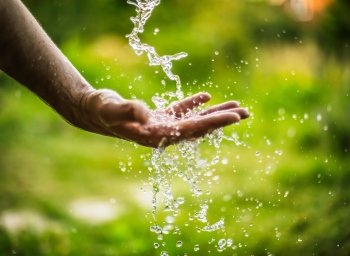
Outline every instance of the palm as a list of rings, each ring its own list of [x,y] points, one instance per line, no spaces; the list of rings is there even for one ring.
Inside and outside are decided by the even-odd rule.
[[[196,113],[193,112],[194,109],[210,100],[210,95],[206,93],[199,93],[195,95],[172,104],[168,108],[152,111],[138,101],[126,101],[116,97],[105,97],[110,100],[101,103],[95,100],[93,108],[97,108],[98,120],[103,120],[99,126],[105,131],[97,131],[97,132],[133,141],[145,146],[154,147],[166,146],[184,140],[189,140],[198,138],[218,128],[237,122],[245,118],[249,115],[246,109],[240,108],[238,102],[232,101],[211,107]]]

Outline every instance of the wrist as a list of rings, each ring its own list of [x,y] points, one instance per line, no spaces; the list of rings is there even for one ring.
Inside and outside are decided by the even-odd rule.
[[[87,131],[109,136],[113,135],[109,130],[101,119],[100,112],[102,106],[110,102],[122,102],[125,100],[119,95],[114,91],[107,89],[95,89],[90,86],[83,91],[79,102],[78,111],[75,112],[75,119],[77,122],[72,124],[82,129]]]

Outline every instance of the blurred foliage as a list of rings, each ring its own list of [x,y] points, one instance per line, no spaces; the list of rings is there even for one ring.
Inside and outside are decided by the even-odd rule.
[[[221,160],[216,167],[216,174],[221,178],[212,181],[210,213],[211,221],[223,216],[225,220],[225,232],[211,233],[198,232],[191,224],[187,229],[188,216],[199,204],[192,198],[184,206],[179,221],[183,228],[182,235],[165,237],[166,247],[155,249],[152,244],[158,240],[149,230],[151,202],[140,191],[148,177],[147,166],[151,150],[122,141],[83,132],[68,125],[55,113],[28,91],[3,74],[0,75],[0,255],[159,255],[163,249],[174,255],[218,255],[214,245],[208,243],[210,239],[233,238],[234,248],[225,250],[221,255],[350,255],[350,185],[350,122],[349,4],[347,0],[336,0],[313,20],[305,23],[296,21],[282,6],[270,5],[268,1],[209,0],[195,1],[180,0],[163,1],[147,24],[143,40],[154,45],[163,55],[185,50],[190,55],[173,66],[183,81],[183,88],[186,94],[206,90],[213,95],[212,104],[236,98],[253,113],[250,119],[225,129],[225,136],[233,141],[236,136],[242,144],[227,140],[223,142],[219,154]],[[166,79],[159,69],[148,67],[145,56],[138,57],[130,50],[125,36],[131,29],[130,16],[134,15],[134,8],[119,0],[52,0],[25,0],[27,5],[53,39],[88,80],[97,88],[105,87],[115,89],[124,96],[143,99],[152,107],[151,97],[157,93],[174,90],[174,84]],[[100,225],[75,217],[71,206],[74,201],[87,198],[104,202],[120,210],[116,218]],[[216,151],[204,143],[200,150],[209,160]],[[178,185],[175,190],[188,196],[189,190]],[[175,242],[181,238],[184,247],[176,248]],[[192,247],[199,243],[200,250],[196,253]]]
[[[350,20],[348,15],[350,8],[350,2],[346,0],[337,0],[327,9],[322,18],[314,29],[316,38],[318,43],[326,52],[331,53],[336,53],[340,57],[344,59],[348,59],[350,52]]]

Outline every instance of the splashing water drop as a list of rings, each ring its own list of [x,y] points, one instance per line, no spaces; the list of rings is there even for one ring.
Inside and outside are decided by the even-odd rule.
[[[208,205],[205,204],[200,206],[201,208],[202,209],[195,214],[196,219],[204,223],[208,222],[207,221],[207,215]]]
[[[156,35],[159,33],[160,29],[159,28],[155,28],[153,34]]]
[[[282,156],[283,154],[283,150],[275,150],[274,153],[279,156]]]
[[[196,253],[198,250],[199,252],[200,248],[199,244],[196,244],[193,249]]]
[[[183,242],[181,241],[177,241],[176,243],[176,247],[178,247],[178,248],[183,246]]]
[[[218,230],[223,230],[224,228],[224,220],[223,218],[221,219],[217,222],[211,225],[205,226],[202,230],[206,232],[212,232]]]
[[[218,250],[219,252],[225,250],[226,249],[226,245],[227,245],[226,239],[220,239],[218,242]]]
[[[322,115],[321,114],[317,114],[316,119],[319,123],[322,119]]]

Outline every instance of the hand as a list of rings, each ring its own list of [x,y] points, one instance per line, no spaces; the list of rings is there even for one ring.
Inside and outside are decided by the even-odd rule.
[[[248,117],[249,113],[246,109],[240,108],[238,102],[232,101],[210,107],[197,113],[192,110],[209,101],[211,97],[208,93],[200,93],[184,99],[172,104],[168,107],[164,109],[151,110],[142,102],[135,100],[126,100],[119,96],[116,92],[105,89],[87,92],[83,99],[82,103],[85,114],[81,123],[83,123],[82,128],[97,133],[129,140],[148,147],[164,147],[185,140],[192,140],[203,136],[218,128],[232,124]]]

